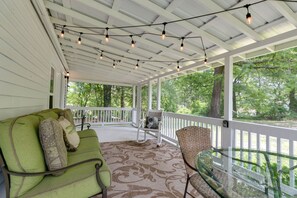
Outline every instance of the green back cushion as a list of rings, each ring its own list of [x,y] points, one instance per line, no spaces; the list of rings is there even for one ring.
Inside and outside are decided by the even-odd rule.
[[[42,172],[46,170],[46,168],[42,149],[39,141],[38,132],[40,117],[35,115],[29,115],[27,116],[19,117],[14,119],[10,119],[0,122],[0,146],[2,150],[4,157],[8,167],[10,171],[25,172]],[[10,188],[11,197],[17,197],[23,194],[38,184],[43,178],[43,176],[25,177],[11,176],[11,190]]]
[[[42,120],[49,118],[53,118],[53,119],[57,120],[59,116],[58,115],[58,114],[53,111],[49,110],[50,111],[43,111],[36,114],[36,115],[41,116]]]

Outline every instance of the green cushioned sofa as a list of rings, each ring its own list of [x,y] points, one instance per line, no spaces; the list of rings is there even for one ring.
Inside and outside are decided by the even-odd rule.
[[[62,198],[71,197],[80,198],[90,197],[99,194],[103,197],[107,197],[107,189],[111,184],[111,173],[102,155],[97,135],[94,130],[90,129],[79,131],[80,140],[80,144],[76,152],[68,152],[68,164],[66,168],[53,171],[47,170],[42,148],[39,139],[39,123],[46,118],[52,118],[57,119],[61,113],[69,113],[70,110],[52,109],[5,120],[0,122],[0,164],[5,178],[6,192],[7,197],[35,198],[39,197],[50,198],[48,197]],[[61,175],[53,177],[52,173],[61,172],[61,170],[65,172]]]

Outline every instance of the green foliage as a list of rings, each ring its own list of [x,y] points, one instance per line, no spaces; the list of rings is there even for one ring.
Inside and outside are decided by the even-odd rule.
[[[103,107],[104,105],[104,96],[103,85],[101,84],[97,84],[77,82],[71,82],[68,90],[67,101],[67,105],[70,106],[93,107]],[[112,86],[111,93],[111,106],[114,107],[131,107],[132,105],[132,87]]]

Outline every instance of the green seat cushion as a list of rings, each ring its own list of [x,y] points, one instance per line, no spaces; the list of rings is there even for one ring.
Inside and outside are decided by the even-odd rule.
[[[96,151],[101,153],[100,146],[99,142],[97,137],[88,137],[90,138],[85,138],[81,139],[81,141],[79,146],[75,152],[68,152],[68,156],[77,156],[84,155],[86,153]]]
[[[0,146],[2,150],[7,165],[11,171],[24,172],[42,172],[46,170],[45,162],[44,160],[43,151],[39,141],[38,132],[40,117],[35,115],[29,115],[11,119],[5,120],[0,122]],[[11,197],[17,197],[23,194],[35,186],[44,178],[43,176],[27,177],[11,176],[11,190],[10,188]]]
[[[96,132],[92,129],[86,129],[88,130],[78,131],[78,134],[81,139],[86,138],[93,137],[97,137],[97,136]]]
[[[34,188],[23,196],[27,198],[36,197],[44,198],[53,197],[58,198],[71,197],[82,198],[89,197],[102,191],[97,183],[96,178],[96,173],[95,166],[96,162],[88,162],[88,163],[77,166],[67,170],[63,175],[59,176],[47,176]],[[68,159],[69,165],[85,160],[93,158],[99,158],[103,160],[103,164],[100,170],[99,175],[103,183],[107,187],[111,185],[111,174],[109,169],[101,154],[98,150],[85,152],[79,151],[72,153],[72,155],[68,155]],[[95,145],[93,141],[90,147]]]

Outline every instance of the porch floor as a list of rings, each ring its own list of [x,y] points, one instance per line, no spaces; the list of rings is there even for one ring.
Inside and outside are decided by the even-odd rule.
[[[92,130],[93,128],[96,132],[99,138],[99,141],[102,142],[109,142],[122,141],[135,140],[136,142],[137,132],[137,128],[134,127],[130,125],[120,125],[122,126],[115,125],[95,126],[97,125],[91,127]],[[147,139],[149,139],[154,138],[154,137],[148,134],[147,135]],[[140,133],[140,139],[143,139],[143,133]]]

